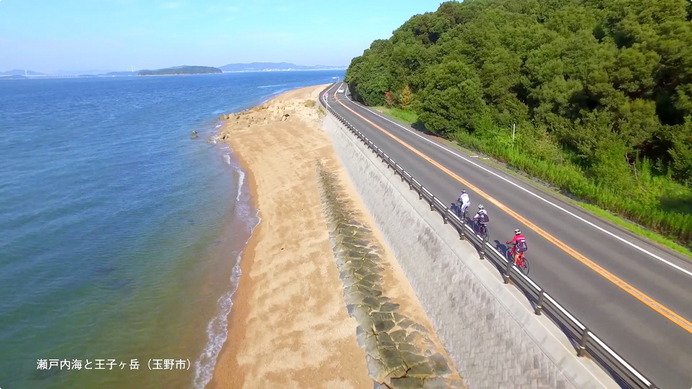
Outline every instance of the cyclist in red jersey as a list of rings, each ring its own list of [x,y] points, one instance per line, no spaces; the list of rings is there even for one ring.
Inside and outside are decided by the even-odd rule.
[[[511,244],[514,246],[510,249],[510,253],[514,259],[516,264],[516,257],[517,253],[523,256],[523,252],[527,250],[526,238],[521,233],[520,229],[515,229],[515,234],[514,238],[510,241],[506,241],[506,244]]]

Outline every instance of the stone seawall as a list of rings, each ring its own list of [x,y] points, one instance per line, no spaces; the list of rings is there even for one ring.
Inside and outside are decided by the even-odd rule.
[[[359,194],[396,257],[464,381],[472,388],[587,388],[618,387],[608,375],[590,360],[576,357],[574,348],[556,326],[544,316],[536,316],[526,300],[516,288],[505,285],[496,270],[485,261],[479,260],[478,254],[471,244],[460,240],[454,229],[443,223],[440,215],[430,210],[429,206],[364,145],[329,114],[324,121],[323,126]]]
[[[348,312],[358,323],[357,334],[359,345],[365,349],[369,374],[375,382],[374,388],[406,389],[410,388],[459,389],[465,388],[460,378],[451,370],[445,357],[439,353],[426,328],[404,313],[388,294],[391,285],[384,285],[384,266],[381,255],[383,250],[370,229],[359,221],[361,217],[334,174],[326,170],[318,163],[318,171],[323,209],[327,217],[332,247],[344,289],[344,297]]]

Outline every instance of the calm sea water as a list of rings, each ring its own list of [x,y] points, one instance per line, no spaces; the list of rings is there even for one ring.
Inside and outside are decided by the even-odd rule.
[[[257,220],[244,184],[244,176],[227,147],[213,142],[220,114],[250,108],[281,92],[303,86],[330,83],[344,71],[250,73],[175,77],[0,80],[0,388],[201,388],[209,381],[218,352],[226,337],[226,319],[238,274],[238,257]]]

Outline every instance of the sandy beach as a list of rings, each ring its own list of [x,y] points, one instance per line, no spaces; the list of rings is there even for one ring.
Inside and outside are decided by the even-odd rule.
[[[323,86],[313,86],[285,93],[260,106],[238,114],[229,115],[219,135],[229,145],[247,173],[251,192],[261,220],[242,255],[242,273],[229,318],[228,338],[220,354],[214,374],[207,388],[373,388],[373,381],[366,362],[366,350],[359,345],[356,333],[358,324],[346,309],[344,290],[330,242],[329,230],[321,199],[317,165],[337,177],[353,207],[359,211],[359,221],[370,228],[381,249],[383,293],[400,307],[401,312],[427,330],[437,352],[446,356],[425,314],[401,270],[382,239],[343,170],[321,125],[324,115],[317,100]],[[451,374],[456,375],[454,367],[450,364]]]

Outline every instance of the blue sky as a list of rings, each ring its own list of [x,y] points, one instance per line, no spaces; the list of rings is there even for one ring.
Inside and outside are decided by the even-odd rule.
[[[374,39],[388,39],[393,31],[415,14],[435,11],[442,1],[438,0],[222,0],[0,0],[0,70],[25,69],[48,73],[64,71],[151,69],[182,65],[222,66],[229,63],[260,62],[290,62],[301,65],[348,65],[353,57],[361,55]]]

